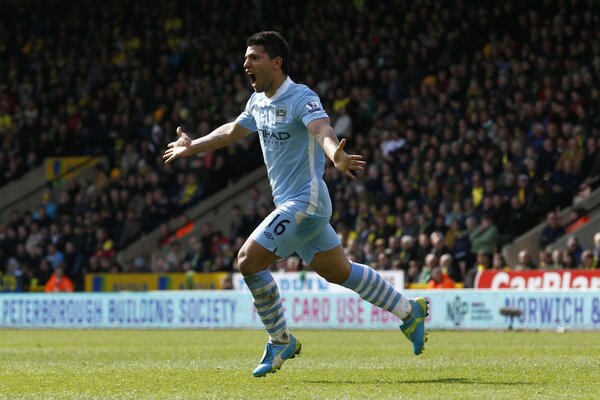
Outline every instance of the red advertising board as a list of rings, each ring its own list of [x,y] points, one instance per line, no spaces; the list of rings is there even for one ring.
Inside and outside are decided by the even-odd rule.
[[[504,271],[486,270],[488,271],[479,272],[475,281],[475,288],[496,289],[551,289],[555,290],[566,289],[600,289],[600,270],[563,270],[541,271],[534,270],[530,271]]]

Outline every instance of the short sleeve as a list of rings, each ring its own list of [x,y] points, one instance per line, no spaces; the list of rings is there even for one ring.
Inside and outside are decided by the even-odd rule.
[[[248,101],[244,110],[236,119],[235,122],[241,126],[254,132],[257,132],[257,127],[256,122],[254,118],[251,113],[252,108],[253,104],[254,95],[252,95]]]
[[[308,126],[309,123],[317,119],[328,118],[328,114],[324,110],[319,98],[317,94],[307,88],[300,97],[295,106],[295,115],[297,119],[301,120],[304,126]]]

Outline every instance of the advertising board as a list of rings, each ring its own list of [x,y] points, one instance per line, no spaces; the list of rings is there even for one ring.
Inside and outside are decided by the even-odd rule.
[[[262,328],[261,323],[254,309],[250,293],[237,291],[157,291],[149,292],[46,294],[0,294],[0,327],[37,328],[165,328],[169,329],[192,328]],[[513,321],[515,329],[551,329],[562,328],[582,330],[600,330],[600,295],[598,291],[563,291],[465,290],[441,291],[411,291],[406,294],[411,297],[421,295],[431,299],[431,312],[426,322],[428,329],[507,329],[511,320],[498,312],[503,307],[519,308],[523,313]],[[290,328],[331,329],[397,329],[400,321],[397,317],[366,302],[353,293],[320,293],[288,292],[281,295]]]

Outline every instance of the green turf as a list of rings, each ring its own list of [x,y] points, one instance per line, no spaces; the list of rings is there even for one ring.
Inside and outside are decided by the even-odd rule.
[[[571,332],[561,334],[550,332],[432,332],[424,355],[412,356],[410,344],[398,331],[377,332],[297,331],[297,336],[304,344],[301,357],[288,361],[278,373],[255,379],[251,374],[263,351],[265,335],[257,331],[42,331],[0,330],[0,398],[73,399],[105,398],[120,399],[146,399],[233,398],[256,399],[296,398],[417,399],[522,398],[583,399],[600,398],[600,334]]]

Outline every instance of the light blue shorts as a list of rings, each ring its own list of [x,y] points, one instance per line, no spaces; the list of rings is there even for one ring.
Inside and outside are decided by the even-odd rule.
[[[253,232],[250,236],[263,247],[281,258],[285,258],[296,252],[307,264],[311,263],[315,254],[335,248],[342,243],[329,223],[329,218],[309,216],[301,212],[296,212],[289,208],[282,209],[277,207]]]

